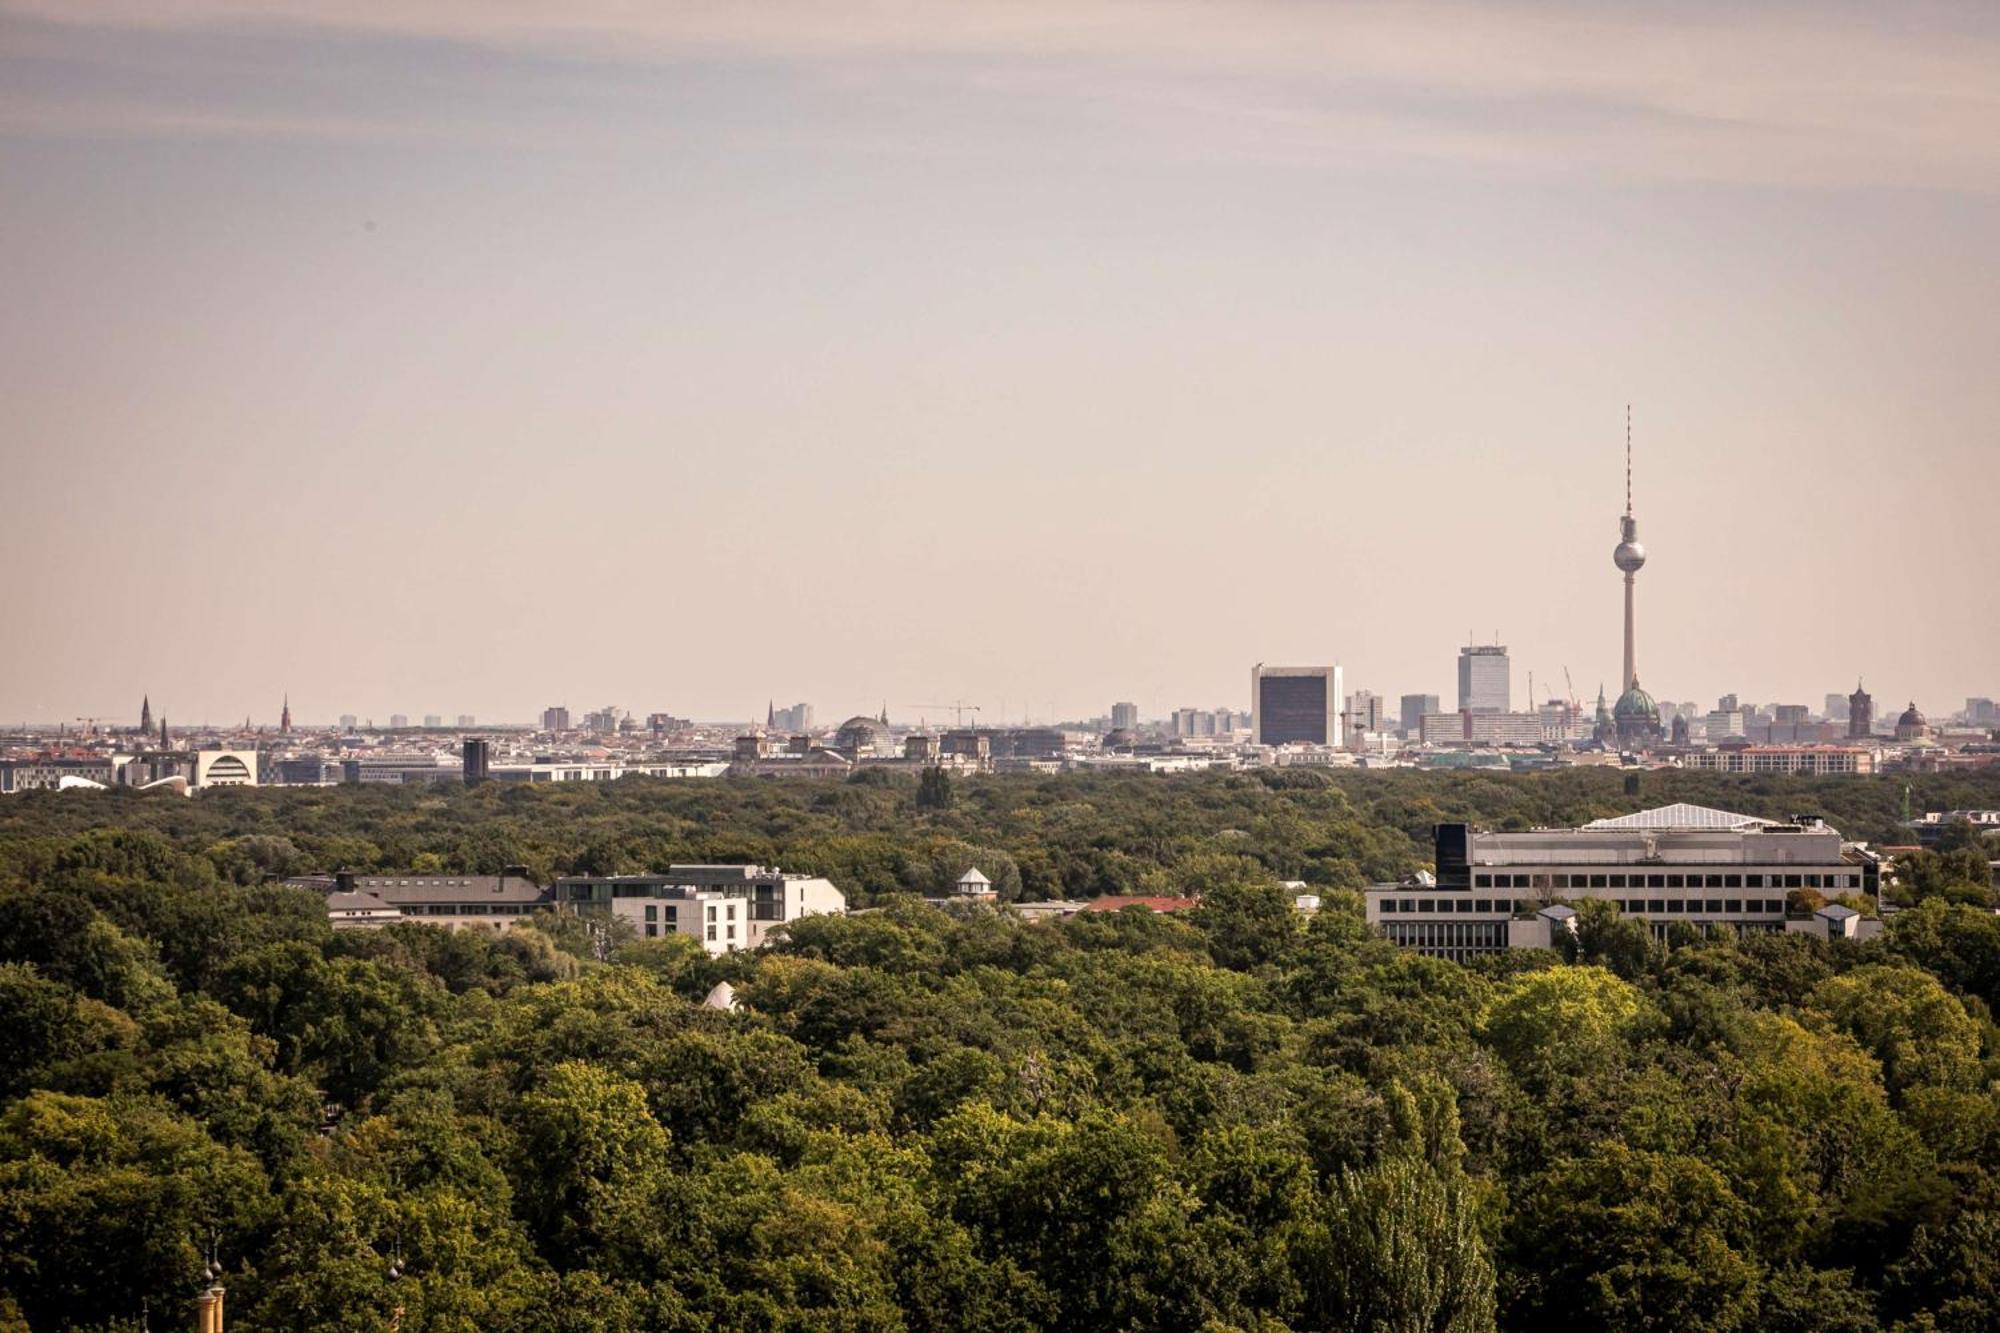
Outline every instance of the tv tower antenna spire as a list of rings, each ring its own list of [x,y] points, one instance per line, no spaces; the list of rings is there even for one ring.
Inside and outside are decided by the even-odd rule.
[[[1632,435],[1631,406],[1628,402],[1626,413],[1626,485],[1627,499],[1626,512],[1629,516],[1633,511],[1632,499]]]

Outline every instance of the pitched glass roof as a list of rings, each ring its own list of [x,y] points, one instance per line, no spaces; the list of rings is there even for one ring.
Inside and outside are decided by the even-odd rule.
[[[1587,830],[1691,829],[1734,830],[1754,829],[1769,826],[1775,822],[1757,817],[1685,803],[1677,803],[1627,815],[1597,820],[1584,825]]]

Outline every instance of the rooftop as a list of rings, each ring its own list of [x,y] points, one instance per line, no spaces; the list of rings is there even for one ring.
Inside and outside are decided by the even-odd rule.
[[[1627,815],[1596,820],[1581,826],[1587,830],[1607,831],[1628,830],[1725,830],[1750,831],[1775,825],[1777,821],[1685,803],[1676,803]]]

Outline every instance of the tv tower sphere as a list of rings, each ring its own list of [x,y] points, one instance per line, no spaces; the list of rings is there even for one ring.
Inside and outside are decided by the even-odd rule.
[[[1621,534],[1623,539],[1614,551],[1614,561],[1619,569],[1629,574],[1635,573],[1644,566],[1647,557],[1645,547],[1636,540],[1637,526],[1635,520],[1629,513],[1621,518]]]

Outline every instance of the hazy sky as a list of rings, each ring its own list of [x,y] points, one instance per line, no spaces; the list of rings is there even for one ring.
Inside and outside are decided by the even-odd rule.
[[[1246,703],[1252,663],[1341,662],[1349,688],[1452,695],[1455,651],[1470,631],[1513,646],[1517,702],[1570,668],[1585,697],[1618,674],[1623,411],[1635,404],[1641,539],[1639,674],[1657,697],[1811,702],[1864,676],[1882,708],[2000,694],[2000,5],[1936,3],[1384,4],[974,0],[958,4],[423,0],[0,0],[0,626],[0,718],[134,717],[142,690],[173,719],[274,718],[284,689],[302,720],[428,712],[523,720],[550,702],[733,718],[807,698],[824,717],[967,698],[1011,717]]]

